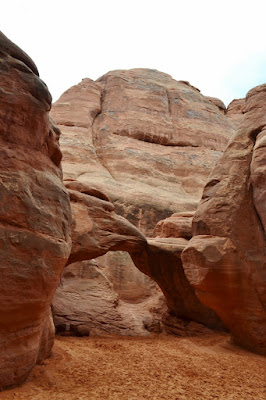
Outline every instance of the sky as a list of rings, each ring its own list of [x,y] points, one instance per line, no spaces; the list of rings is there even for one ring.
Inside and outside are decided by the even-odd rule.
[[[0,13],[1,31],[26,52],[35,62],[42,78],[48,86],[54,101],[66,90],[86,77],[95,80],[109,71],[115,69],[148,68],[156,69],[169,74],[176,80],[187,80],[194,86],[198,87],[204,95],[218,97],[227,105],[234,99],[244,97],[251,88],[262,83],[266,83],[266,0],[225,0],[221,1],[209,0],[95,0],[7,0],[3,0]]]

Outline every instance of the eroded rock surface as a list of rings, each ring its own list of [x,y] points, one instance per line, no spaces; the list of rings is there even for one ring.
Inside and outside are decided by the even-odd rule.
[[[200,302],[195,293],[194,289],[190,284],[184,272],[181,258],[181,254],[189,240],[182,238],[150,238],[146,247],[141,251],[130,254],[132,258],[139,270],[146,274],[158,284],[165,296],[167,306],[172,317],[195,321],[212,328],[223,329],[223,325],[214,311]]]
[[[61,143],[63,154],[63,168],[65,181],[75,180],[106,193],[115,206],[116,212],[132,222],[145,236],[152,236],[153,230],[157,222],[177,212],[195,210],[200,199],[207,177],[221,155],[235,129],[234,125],[221,111],[224,105],[216,99],[210,100],[187,82],[173,80],[169,75],[154,70],[137,69],[126,71],[119,70],[111,72],[94,82],[86,78],[82,82],[66,91],[53,106],[52,114],[63,133]]]
[[[176,213],[169,217],[164,220],[158,222],[154,228],[153,237],[160,237],[165,238],[169,237],[176,238],[180,237],[181,238],[190,239],[192,236],[192,220],[195,212],[186,212],[188,213],[182,212],[184,213]]]
[[[71,181],[67,183],[70,196],[73,217],[72,234],[72,248],[67,267],[64,271],[53,301],[53,312],[55,324],[58,331],[67,331],[78,335],[112,333],[127,335],[146,335],[153,330],[161,331],[160,325],[161,309],[166,307],[162,293],[154,282],[135,267],[128,254],[123,252],[141,251],[146,245],[146,238],[128,221],[115,213],[113,205],[105,194],[93,188],[78,182]]]
[[[118,214],[124,217],[137,227],[145,236],[152,236],[155,227],[154,236],[190,238],[192,215],[200,199],[205,182],[211,170],[221,155],[235,128],[225,115],[225,106],[220,100],[202,96],[200,91],[184,81],[175,81],[168,75],[154,70],[136,69],[127,71],[113,71],[94,82],[89,79],[83,79],[81,83],[67,90],[53,106],[52,114],[63,132],[61,144],[63,151],[63,166],[65,183],[70,190],[73,213],[78,218],[77,229],[82,226],[88,230],[89,234],[73,232],[73,248],[69,263],[86,259],[86,252],[94,259],[108,250],[123,250],[133,254],[139,268],[158,283],[167,295],[167,300],[176,314],[192,319],[196,316],[198,307],[202,309],[201,316],[196,320],[215,326],[218,320],[217,316],[198,301],[184,274],[180,258],[181,250],[178,245],[173,251],[172,244],[160,243],[160,251],[153,252],[135,231],[134,243],[127,248],[132,231],[124,235],[125,240],[117,239],[123,245],[111,245],[115,219],[119,219]],[[99,197],[98,203],[106,206],[108,210],[94,218],[94,208],[96,204],[90,195]],[[163,262],[169,265],[169,282],[163,278]],[[87,192],[87,205],[81,203]],[[173,288],[178,280],[178,290]],[[189,294],[187,300],[184,299],[188,290]],[[108,203],[109,198],[114,206]],[[167,291],[167,283],[171,287]],[[165,221],[156,223],[168,217]],[[158,268],[161,272],[157,276]],[[72,192],[78,190],[79,194]],[[105,234],[106,229],[110,235]]]
[[[72,231],[72,247],[70,256],[68,260],[68,264],[79,261],[88,260],[101,256],[110,251],[119,250],[131,252],[137,249],[141,249],[146,243],[146,239],[136,227],[124,218],[116,214],[114,210],[114,206],[103,193],[92,189],[78,182],[72,182],[67,185],[70,197],[73,218]]]
[[[182,256],[187,278],[194,287],[199,298],[203,303],[215,310],[230,330],[236,342],[249,349],[264,354],[266,353],[266,268],[265,243],[266,211],[265,207],[266,201],[266,107],[266,85],[261,85],[251,90],[246,96],[245,113],[236,134],[211,174],[203,194],[201,202],[196,212],[193,222],[193,237],[184,251]]]
[[[245,98],[241,99],[236,99],[231,102],[228,106],[226,112],[227,117],[234,123],[236,127],[238,127],[242,121],[245,113],[245,107],[246,105]]]
[[[164,297],[156,283],[138,270],[131,260],[129,254],[125,252],[109,252],[105,255],[89,261],[85,261],[71,264],[64,271],[53,301],[53,312],[55,325],[58,332],[69,332],[74,335],[90,334],[94,335],[111,334],[144,336],[154,331],[158,332],[162,331],[161,322],[161,316],[166,309]]]
[[[184,318],[188,320],[193,320],[214,328],[219,328],[223,325],[214,312],[199,302],[192,287],[185,276],[181,260],[181,252],[189,241],[179,236],[185,231],[190,238],[192,213],[179,215],[175,218],[179,223],[178,238],[152,238],[147,240],[134,225],[115,213],[114,207],[103,193],[95,191],[79,182],[71,181],[68,185],[74,222],[72,228],[72,250],[68,262],[69,266],[65,270],[53,301],[53,311],[55,323],[58,330],[67,331],[78,334],[80,329],[89,333],[116,333],[134,335],[146,335],[150,331],[161,331],[161,317],[167,311],[165,301],[173,317]],[[110,250],[118,250],[127,251],[131,256],[136,266],[120,252],[111,257],[106,254],[105,259],[110,259],[106,263],[101,256]],[[146,296],[142,294],[146,289]]]
[[[54,331],[51,323],[50,304],[62,270],[69,256],[71,246],[70,235],[71,212],[68,194],[63,185],[60,164],[61,154],[58,146],[59,130],[48,117],[51,104],[51,97],[44,83],[40,80],[36,66],[26,54],[0,33],[0,199],[0,269],[1,273],[0,290],[0,389],[21,383],[28,375],[33,366],[48,355],[51,349]]]

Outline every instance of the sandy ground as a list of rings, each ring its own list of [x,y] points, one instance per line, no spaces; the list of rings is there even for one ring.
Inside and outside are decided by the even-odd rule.
[[[234,399],[241,400],[247,400],[251,399],[262,400],[266,399],[265,385],[266,381],[266,359],[241,349],[229,343],[229,337],[223,333],[191,338],[182,338],[161,335],[150,338],[120,337],[115,336],[78,338],[70,337],[57,337],[52,357],[42,365],[35,367],[26,383],[21,387],[0,393],[0,400],[92,400],[96,399],[121,400],[180,400],[184,399],[195,400],[215,399],[224,400]]]

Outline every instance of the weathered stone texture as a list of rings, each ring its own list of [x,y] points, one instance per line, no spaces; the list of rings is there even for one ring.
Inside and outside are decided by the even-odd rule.
[[[116,212],[130,221],[146,235],[150,237],[157,222],[177,212],[195,210],[200,199],[205,182],[211,170],[217,162],[234,131],[234,126],[220,110],[220,103],[215,104],[186,82],[177,82],[168,75],[154,70],[136,69],[127,71],[120,70],[111,72],[96,81],[85,79],[80,83],[66,91],[53,106],[52,114],[63,133],[61,143],[63,154],[63,168],[65,181],[76,180],[106,193],[114,204]]]
[[[265,251],[266,247],[265,238],[265,183],[266,170],[265,133],[266,119],[265,115],[266,93],[266,85],[262,85],[251,90],[246,96],[245,113],[242,121],[235,135],[218,164],[214,169],[205,187],[202,199],[193,220],[193,237],[184,251],[182,256],[187,278],[194,287],[199,298],[206,305],[214,309],[231,331],[235,341],[247,348],[265,354],[266,352],[266,258]]]
[[[63,185],[60,164],[61,155],[58,145],[59,131],[49,118],[49,112],[51,104],[51,97],[45,85],[38,76],[37,68],[27,55],[0,33],[0,207],[0,389],[23,382],[36,362],[49,354],[53,337],[50,315],[50,305],[61,272],[69,256],[71,244],[70,239],[70,228],[71,214],[68,194]]]

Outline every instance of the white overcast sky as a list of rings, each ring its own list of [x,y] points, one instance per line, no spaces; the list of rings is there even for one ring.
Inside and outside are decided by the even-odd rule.
[[[1,31],[29,54],[37,65],[42,79],[46,82],[55,101],[67,89],[85,77],[96,79],[111,70],[143,67],[154,68],[167,73],[177,80],[187,80],[193,85],[199,88],[203,94],[220,98],[227,104],[235,98],[241,98],[253,87],[266,81],[266,0],[225,0],[221,1],[213,0],[140,0],[52,0],[2,0],[0,9]]]

